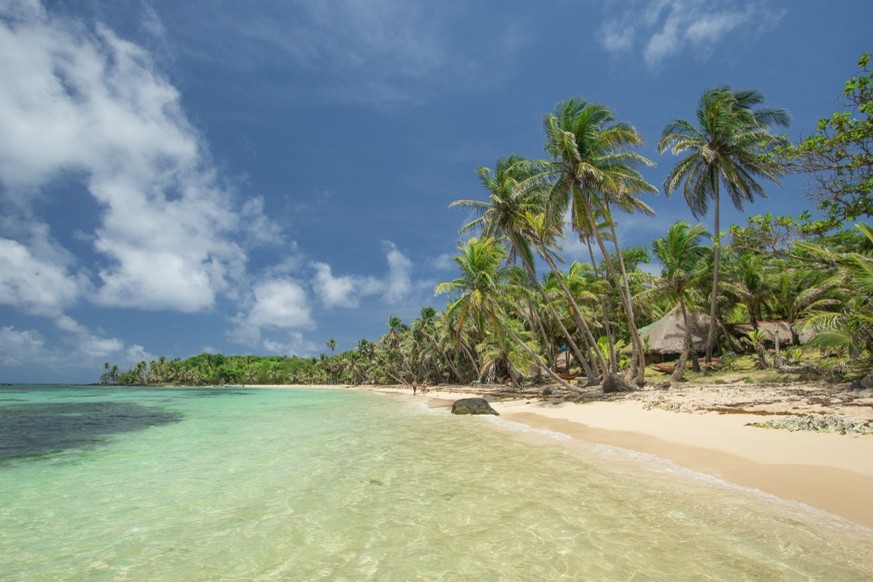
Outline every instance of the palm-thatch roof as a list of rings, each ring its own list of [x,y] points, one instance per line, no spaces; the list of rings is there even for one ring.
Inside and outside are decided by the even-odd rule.
[[[768,341],[774,344],[778,333],[780,346],[783,346],[792,344],[792,338],[791,327],[787,321],[758,321],[758,329],[763,332]],[[739,336],[745,336],[754,329],[751,323],[730,324],[730,329],[733,334]],[[811,334],[807,333],[801,333],[799,338],[801,343],[805,343],[809,338]]]
[[[640,329],[639,332],[647,353],[664,355],[681,353],[683,348],[685,335],[685,327],[681,311],[676,307],[660,319],[649,325]],[[710,322],[710,316],[700,311],[689,311],[688,316],[691,327],[692,349],[699,353],[705,352]]]

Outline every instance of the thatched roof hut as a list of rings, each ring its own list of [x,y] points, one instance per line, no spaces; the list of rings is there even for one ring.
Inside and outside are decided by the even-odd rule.
[[[681,353],[683,348],[685,335],[685,326],[681,312],[677,306],[663,317],[655,322],[639,330],[647,354],[668,355],[677,355]],[[692,347],[696,352],[701,353],[705,351],[710,322],[710,316],[700,311],[689,311],[688,316],[691,327]]]
[[[792,338],[791,327],[787,321],[758,321],[758,329],[763,332],[769,343],[774,345],[778,333],[780,346],[792,345]],[[754,329],[750,323],[730,324],[730,331],[735,335],[739,337],[745,336]],[[811,333],[807,332],[799,334],[800,343],[806,343],[811,337]]]

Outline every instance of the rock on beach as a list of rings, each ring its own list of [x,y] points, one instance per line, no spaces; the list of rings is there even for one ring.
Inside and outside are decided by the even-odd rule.
[[[484,398],[466,398],[455,401],[452,406],[452,414],[473,414],[475,415],[484,414],[499,415]]]

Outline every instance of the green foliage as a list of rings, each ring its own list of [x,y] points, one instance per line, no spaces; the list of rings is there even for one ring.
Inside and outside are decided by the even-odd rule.
[[[806,227],[809,231],[822,233],[840,227],[846,222],[873,215],[873,126],[873,72],[870,68],[870,53],[864,53],[858,60],[859,73],[846,82],[843,92],[844,105],[848,108],[818,121],[817,132],[796,145],[785,147],[779,152],[786,167],[793,172],[806,174],[811,177],[811,194],[818,202],[818,208],[825,213],[826,219],[819,221],[809,220]]]

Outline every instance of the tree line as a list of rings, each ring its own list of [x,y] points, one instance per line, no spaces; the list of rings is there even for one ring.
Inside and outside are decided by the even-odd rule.
[[[562,100],[543,120],[545,157],[531,160],[512,154],[478,170],[485,199],[461,199],[450,204],[471,213],[454,258],[459,276],[436,286],[435,292],[449,297],[445,312],[427,307],[408,325],[393,316],[379,341],[362,340],[352,349],[334,356],[335,340],[327,342],[332,354],[311,358],[197,356],[184,361],[159,359],[122,371],[107,363],[101,381],[114,384],[327,383],[464,383],[505,379],[515,384],[543,379],[568,384],[555,370],[562,351],[591,385],[621,371],[639,384],[643,383],[648,349],[638,330],[676,308],[685,322],[684,344],[673,375],[678,380],[689,365],[701,365],[691,345],[690,312],[705,311],[711,316],[703,362],[706,366],[720,350],[744,348],[725,331],[731,323],[750,322],[753,330],[745,345],[762,345],[758,321],[785,320],[796,343],[801,332],[812,337],[809,347],[869,363],[873,348],[873,232],[863,221],[870,217],[873,182],[873,79],[867,53],[859,59],[859,71],[844,87],[845,110],[819,122],[816,133],[795,144],[776,132],[791,121],[785,109],[766,106],[761,92],[721,86],[704,90],[692,119],[677,118],[666,125],[656,148],[677,158],[662,186],[668,197],[680,191],[694,218],[704,218],[712,208],[712,230],[680,220],[648,247],[622,248],[616,231],[621,213],[655,214],[643,197],[659,192],[640,172],[654,163],[637,151],[643,140],[632,125],[616,119],[609,107],[579,99]],[[795,217],[760,215],[721,233],[720,212],[724,198],[739,210],[761,197],[787,173],[807,174],[818,212],[805,211]],[[561,246],[571,236],[588,250],[588,262],[566,262]],[[654,259],[662,266],[658,276],[640,267]]]

